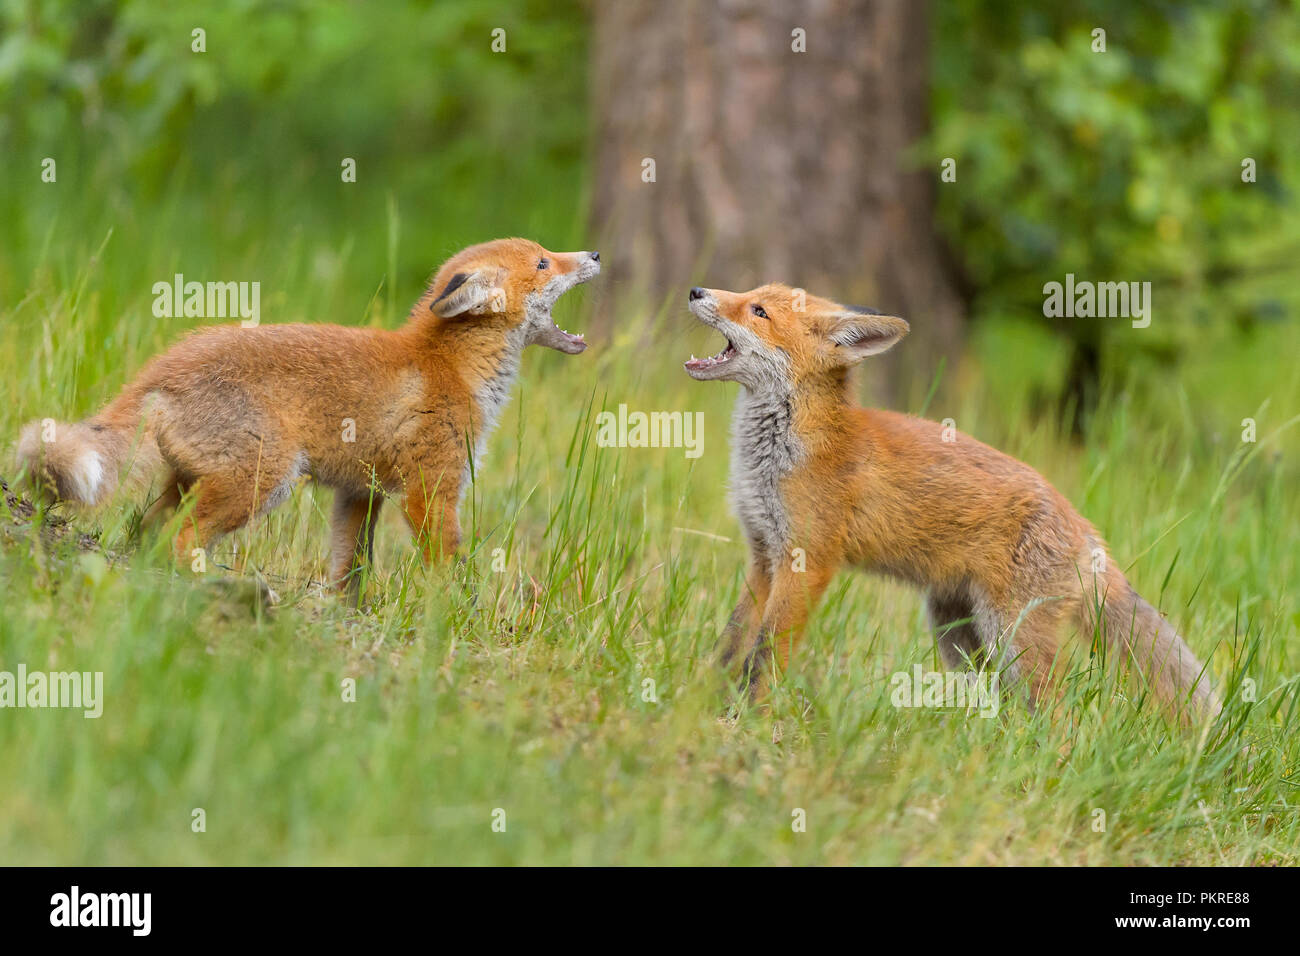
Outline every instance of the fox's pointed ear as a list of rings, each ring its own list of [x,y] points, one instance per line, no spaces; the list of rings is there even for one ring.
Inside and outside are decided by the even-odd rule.
[[[468,272],[458,272],[453,275],[430,304],[430,311],[443,319],[468,314],[479,315],[506,311],[506,294],[500,283],[505,278],[505,269],[481,269]]]
[[[832,314],[828,337],[841,364],[854,365],[869,356],[881,353],[889,349],[909,332],[909,324],[903,319],[878,313],[864,308],[846,307]]]

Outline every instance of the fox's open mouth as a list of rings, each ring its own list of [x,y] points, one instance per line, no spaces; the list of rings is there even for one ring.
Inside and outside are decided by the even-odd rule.
[[[560,328],[552,321],[550,327],[546,329],[538,339],[538,343],[570,354],[577,354],[585,350],[587,346],[583,333],[571,333]]]
[[[737,355],[736,347],[728,339],[726,345],[717,355],[697,358],[693,354],[690,360],[684,363],[685,369],[692,372],[697,371],[703,371],[714,368],[729,361]]]
[[[701,359],[697,359],[694,355],[690,356],[690,362],[681,363],[687,374],[695,378],[712,378],[712,373],[722,371],[723,366],[740,354],[729,338],[723,350],[714,355],[707,355]]]
[[[527,303],[529,329],[527,343],[538,344],[569,354],[579,354],[588,347],[583,334],[569,332],[558,327],[551,315],[551,308],[562,294],[575,286],[586,282],[600,272],[599,254],[592,252],[582,254],[591,257],[573,272],[553,278],[542,291],[528,294]]]
[[[555,327],[571,344],[580,344],[585,348],[585,338],[583,333],[573,333],[555,326]]]

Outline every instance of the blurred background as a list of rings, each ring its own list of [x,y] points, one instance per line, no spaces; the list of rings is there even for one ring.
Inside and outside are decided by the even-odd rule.
[[[948,388],[973,358],[1015,362],[1035,409],[1080,432],[1104,382],[1158,381],[1202,350],[1241,342],[1295,314],[1300,225],[1295,198],[1300,81],[1300,12],[1292,0],[1235,0],[1197,5],[1099,0],[1063,6],[905,0],[672,0],[374,3],[256,0],[207,5],[95,0],[4,0],[0,5],[0,304],[68,310],[67,283],[42,286],[42,272],[76,276],[89,262],[107,261],[114,280],[92,285],[105,314],[147,315],[151,283],[171,274],[262,280],[264,319],[396,323],[438,262],[464,244],[506,234],[527,234],[554,248],[602,247],[610,267],[594,291],[593,331],[632,341],[693,334],[680,302],[692,282],[736,289],[775,279],[907,317],[913,326],[907,345],[873,366],[865,397],[917,406],[933,387]],[[1070,274],[1094,281],[1151,281],[1154,322],[1141,331],[1118,319],[1045,320],[1042,285]],[[39,178],[46,157],[57,161],[57,186]],[[173,338],[173,326],[138,347],[151,351]],[[356,160],[356,183],[341,181],[343,159]],[[137,341],[108,340],[134,360]]]

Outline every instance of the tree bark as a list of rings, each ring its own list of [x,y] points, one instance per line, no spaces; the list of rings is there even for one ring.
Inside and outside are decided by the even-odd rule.
[[[594,33],[595,187],[592,208],[595,232],[605,238],[615,301],[678,304],[693,283],[740,290],[769,281],[782,281],[849,304],[868,305],[909,319],[913,332],[871,376],[890,392],[923,390],[945,354],[951,363],[962,333],[964,308],[954,275],[933,228],[933,200],[939,169],[912,170],[907,152],[928,126],[928,36],[924,2],[916,0],[596,0]],[[795,52],[796,30],[804,31],[807,52]],[[644,182],[645,160],[654,160],[654,182]]]

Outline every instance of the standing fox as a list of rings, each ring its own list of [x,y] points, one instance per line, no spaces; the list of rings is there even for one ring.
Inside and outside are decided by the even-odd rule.
[[[742,385],[732,421],[732,503],[752,549],[746,590],[723,635],[722,658],[727,665],[742,655],[750,694],[757,690],[774,643],[783,670],[808,615],[838,569],[846,564],[899,577],[926,590],[928,611],[946,667],[982,660],[1025,682],[1036,701],[1047,698],[1053,665],[1066,649],[1062,632],[1069,628],[1096,634],[1142,672],[1167,707],[1188,717],[1215,715],[1221,707],[1197,659],[1168,622],[1133,590],[1094,529],[1037,471],[963,434],[944,442],[941,425],[901,414],[860,408],[850,398],[849,369],[896,344],[910,329],[905,321],[867,309],[848,307],[773,283],[745,293],[692,288],[688,306],[696,317],[725,336],[728,344],[717,356],[686,361],[685,370],[696,380],[731,380]]]
[[[22,429],[18,454],[35,480],[58,498],[95,506],[125,482],[162,488],[155,510],[174,508],[185,492],[195,495],[193,515],[174,539],[178,559],[279,505],[303,475],[335,489],[330,572],[335,584],[356,594],[360,562],[371,558],[378,486],[397,497],[426,558],[450,555],[459,544],[458,507],[470,477],[471,447],[477,457],[509,397],[525,345],[539,344],[573,355],[585,350],[586,341],[555,326],[550,309],[563,293],[600,272],[598,252],[552,253],[528,239],[505,239],[469,247],[445,262],[400,330],[297,324],[253,327],[225,326],[200,330],[150,362],[107,408],[82,422],[45,429],[35,422]]]

